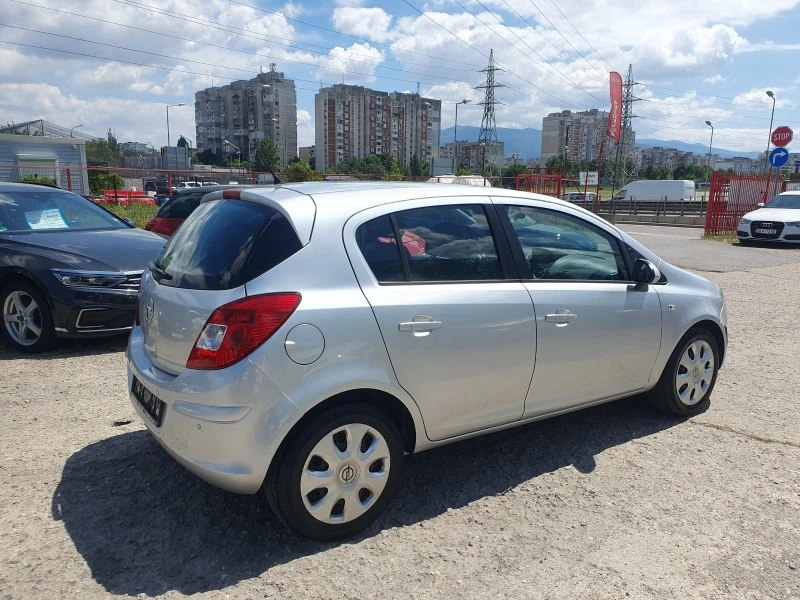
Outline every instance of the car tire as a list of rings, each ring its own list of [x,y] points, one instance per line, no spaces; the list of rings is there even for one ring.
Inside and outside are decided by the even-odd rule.
[[[395,424],[381,411],[366,405],[349,404],[337,407],[319,414],[302,427],[288,442],[276,458],[277,462],[270,470],[265,483],[266,496],[275,514],[297,535],[319,541],[329,541],[354,535],[369,526],[383,511],[395,493],[401,479],[403,456],[402,438]]]
[[[16,350],[26,353],[38,353],[53,349],[57,342],[52,315],[47,301],[36,285],[20,278],[8,284],[0,293],[0,309],[3,315],[3,321],[0,327],[0,335]],[[7,320],[9,317],[19,319],[14,321]]]
[[[648,392],[649,399],[654,406],[665,413],[684,417],[700,413],[707,409],[710,403],[710,396],[715,385],[719,368],[719,348],[715,337],[707,329],[694,329],[687,334],[675,348],[656,386]]]

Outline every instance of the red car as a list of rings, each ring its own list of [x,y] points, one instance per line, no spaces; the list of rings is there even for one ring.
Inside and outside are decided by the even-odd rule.
[[[145,225],[145,229],[170,238],[186,218],[198,207],[201,200],[204,196],[212,192],[228,189],[239,189],[251,186],[241,185],[217,185],[188,188],[175,191],[169,199],[159,209],[154,217]]]

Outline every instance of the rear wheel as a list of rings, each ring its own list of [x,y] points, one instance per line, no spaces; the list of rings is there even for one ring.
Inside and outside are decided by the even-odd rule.
[[[380,515],[395,493],[401,477],[403,454],[401,437],[394,423],[380,411],[365,405],[344,405],[319,414],[297,433],[277,459],[278,463],[271,469],[266,484],[267,497],[274,512],[298,535],[321,541],[326,541],[353,535],[364,529]]]
[[[7,285],[0,294],[0,304],[2,308],[3,320],[2,335],[17,350],[28,353],[35,353],[52,349],[56,343],[56,339],[52,317],[45,298],[33,283],[23,280],[17,280]]]
[[[656,387],[649,392],[649,397],[654,406],[667,413],[682,416],[690,416],[703,411],[708,407],[719,369],[719,350],[715,337],[706,329],[698,329],[691,332],[679,343],[672,355]]]

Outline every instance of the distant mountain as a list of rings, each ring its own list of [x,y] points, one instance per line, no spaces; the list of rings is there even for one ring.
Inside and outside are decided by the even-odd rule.
[[[504,151],[505,155],[520,154],[522,158],[537,158],[541,156],[541,130],[532,128],[516,129],[497,127],[498,141],[504,142]],[[477,141],[480,133],[480,127],[464,125],[458,125],[458,141]],[[441,130],[440,144],[453,143],[453,127]]]
[[[524,159],[541,157],[541,130],[533,128],[516,129],[497,127],[498,140],[505,143],[504,151],[507,156],[511,154],[519,154]],[[639,147],[650,148],[656,147],[673,148],[685,152],[691,152],[701,155],[708,154],[708,147],[698,143],[691,144],[675,140],[637,139],[635,144]],[[465,125],[458,125],[458,141],[477,141],[480,133],[480,127]],[[714,147],[712,152],[723,158],[730,158],[737,156],[758,159],[759,152],[742,152]],[[441,145],[453,142],[453,127],[442,129],[440,141]]]
[[[692,152],[697,154],[704,155],[708,153],[708,146],[696,143],[692,144],[682,142],[675,140],[670,140],[666,141],[651,139],[637,139],[635,144],[639,147],[650,148],[656,147],[673,148],[685,152]],[[759,156],[759,152],[743,152],[723,149],[715,147],[711,151],[722,158],[745,157],[755,159]]]

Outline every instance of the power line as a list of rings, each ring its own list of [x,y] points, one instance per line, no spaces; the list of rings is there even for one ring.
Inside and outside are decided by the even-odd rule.
[[[562,16],[572,28],[581,38],[594,52],[600,58],[613,69],[615,69],[583,35],[575,26],[569,18],[563,12],[553,0],[550,0],[551,4],[555,7]]]
[[[307,52],[326,57],[339,57],[350,62],[363,63],[371,66],[399,71],[403,72],[404,68],[392,67],[377,64],[373,62],[356,60],[350,57],[357,56],[375,59],[370,55],[350,52],[343,54],[330,47],[306,42],[292,42],[288,39],[266,34],[253,34],[241,29],[225,25],[221,25],[199,18],[184,16],[162,10],[159,13],[172,18],[184,20],[188,19],[192,22],[228,33],[235,33],[241,37],[267,42],[304,52]],[[103,23],[192,43],[202,45],[224,49],[231,51],[272,58],[266,55],[213,44],[195,39],[177,36],[172,33],[167,33],[144,28],[60,9],[27,2],[20,0],[6,0],[26,7],[51,11],[97,22]],[[426,66],[431,66],[423,63],[416,63],[385,57],[380,60],[398,63],[405,65]],[[453,67],[437,66],[438,69],[453,71],[470,72],[474,70],[460,67]],[[300,45],[321,48],[329,54],[301,47]],[[473,65],[476,70],[481,65]],[[139,6],[133,6],[137,8],[144,8]]]
[[[562,72],[549,63],[541,54],[532,47],[490,10],[479,0],[477,1],[482,7],[504,27],[521,41],[535,54],[543,60],[543,65],[549,67],[554,73],[558,77],[563,81],[578,89],[596,100],[603,102],[604,101],[586,90],[582,87],[571,80]],[[496,35],[511,45],[516,51],[521,52],[518,48],[496,32],[486,23],[457,0],[455,0],[457,4]]]

